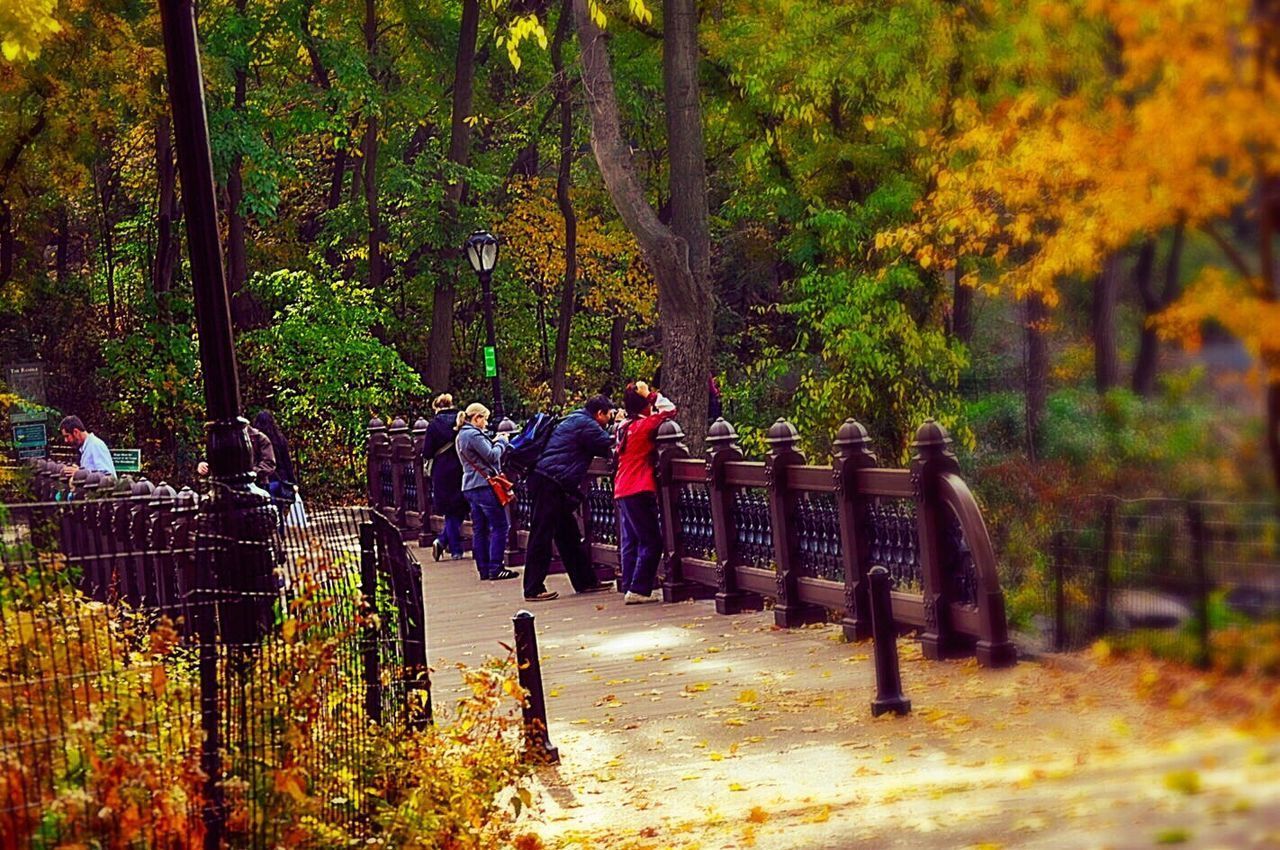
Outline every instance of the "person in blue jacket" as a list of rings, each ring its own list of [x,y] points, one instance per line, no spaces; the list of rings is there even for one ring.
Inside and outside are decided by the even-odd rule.
[[[518,573],[503,567],[509,526],[504,506],[498,502],[488,479],[501,473],[501,458],[509,446],[504,440],[492,441],[485,432],[490,412],[483,404],[473,403],[465,409],[462,423],[455,442],[457,454],[462,466],[462,494],[470,505],[473,532],[472,549],[481,580],[503,580],[518,577]]]
[[[558,593],[547,589],[545,583],[550,564],[553,539],[574,590],[581,593],[610,589],[613,583],[600,583],[592,569],[574,513],[582,497],[581,488],[593,457],[609,458],[612,454],[613,440],[606,430],[614,404],[607,396],[597,395],[558,424],[529,477],[528,491],[532,501],[524,576],[524,597],[531,602],[558,598]]]

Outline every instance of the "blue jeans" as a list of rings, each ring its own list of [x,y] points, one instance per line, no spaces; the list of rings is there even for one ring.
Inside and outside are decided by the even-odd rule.
[[[509,525],[504,508],[499,505],[493,491],[487,486],[468,490],[463,493],[472,508],[473,541],[472,546],[476,564],[482,578],[491,578],[502,570]]]
[[[663,539],[658,520],[658,508],[656,494],[650,492],[624,497],[616,501],[616,507],[620,520],[620,531],[621,589],[646,596],[652,593],[663,548]]]
[[[466,517],[466,512],[447,512],[444,517],[444,526],[438,538],[444,548],[446,548],[453,557],[458,558],[462,557],[464,551],[462,533],[462,525]]]

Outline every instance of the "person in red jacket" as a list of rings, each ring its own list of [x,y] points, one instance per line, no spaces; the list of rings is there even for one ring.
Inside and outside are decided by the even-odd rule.
[[[647,386],[632,383],[627,386],[624,395],[624,407],[628,418],[618,429],[615,447],[616,471],[614,478],[614,496],[620,521],[621,590],[625,591],[624,602],[629,605],[657,601],[661,598],[652,594],[663,546],[658,514],[656,470],[656,434],[661,423],[677,415],[674,407],[659,413],[652,412],[659,394],[647,392]]]

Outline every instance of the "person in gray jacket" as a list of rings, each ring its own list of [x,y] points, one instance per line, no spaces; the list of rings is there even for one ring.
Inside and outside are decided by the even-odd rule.
[[[489,477],[500,474],[502,456],[509,446],[505,441],[492,441],[485,432],[490,414],[489,409],[480,403],[472,403],[463,412],[463,423],[458,432],[455,449],[462,464],[462,493],[470,505],[473,532],[472,549],[481,580],[502,580],[518,577],[518,572],[503,568],[509,525],[504,507],[500,505],[488,481]]]

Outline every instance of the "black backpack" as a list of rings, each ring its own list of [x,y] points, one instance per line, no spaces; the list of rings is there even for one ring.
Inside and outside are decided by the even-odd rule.
[[[545,413],[537,413],[527,422],[521,432],[511,440],[509,449],[503,454],[501,463],[503,474],[512,479],[529,475],[546,448],[555,429],[562,420]]]

